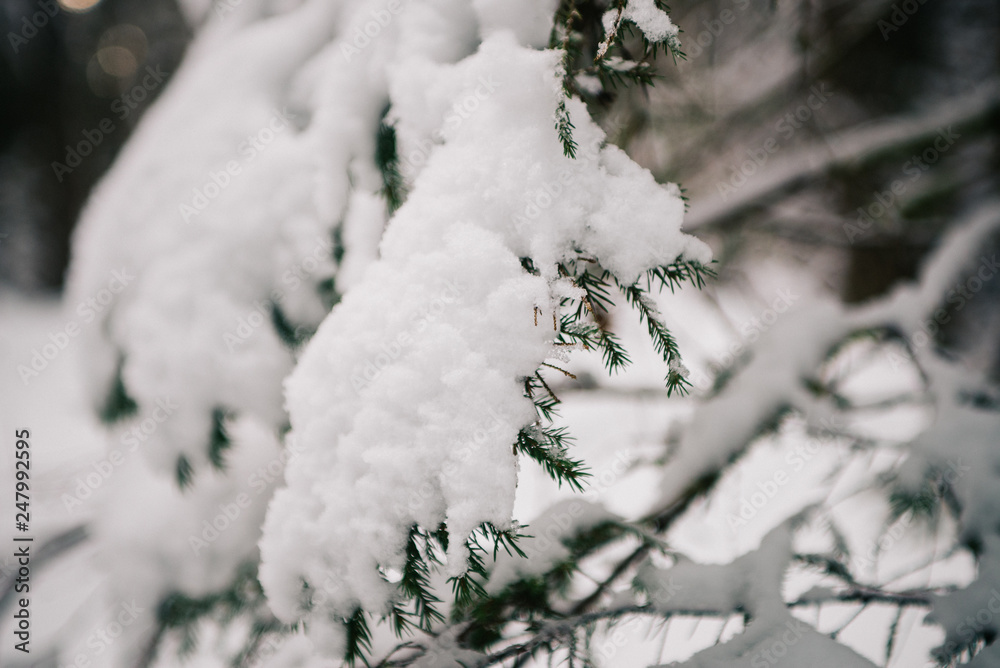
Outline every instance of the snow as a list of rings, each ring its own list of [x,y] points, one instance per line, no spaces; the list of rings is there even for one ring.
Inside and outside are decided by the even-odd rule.
[[[626,282],[634,281],[649,268],[681,256],[708,262],[707,246],[679,232],[683,206],[676,186],[661,186],[616,147],[599,147],[604,136],[577,100],[567,102],[580,146],[594,147],[575,160],[566,157],[552,125],[560,95],[558,54],[524,47],[508,32],[488,36],[476,53],[453,65],[411,55],[389,71],[390,113],[404,157],[427,144],[426,164],[410,161],[414,184],[407,200],[388,223],[376,260],[320,327],[285,385],[293,436],[304,448],[289,461],[286,487],[276,494],[263,530],[261,579],[276,615],[289,622],[309,611],[300,594],[303,581],[313,585],[334,572],[344,586],[324,603],[326,613],[349,615],[355,605],[381,611],[396,594],[379,574],[379,567],[399,567],[409,526],[435,527],[446,521],[450,535],[449,573],[459,574],[465,569],[465,540],[481,523],[510,526],[519,466],[510,446],[519,430],[535,421],[534,408],[519,382],[553,354],[554,331],[545,325],[567,288],[556,267],[581,252],[593,254]],[[541,275],[523,272],[518,257],[531,256]],[[630,244],[621,243],[621,220],[630,221]],[[532,203],[545,213],[532,217]],[[536,306],[546,316],[535,323]]]
[[[785,570],[791,557],[791,527],[785,523],[767,534],[759,549],[725,565],[700,565],[683,559],[670,568],[660,570],[648,564],[640,571],[638,578],[650,595],[651,604],[660,612],[716,612],[724,614],[744,609],[750,620],[743,632],[728,641],[702,651],[678,665],[688,668],[712,668],[772,665],[780,663],[834,668],[843,666],[872,667],[872,663],[791,615],[781,596]]]
[[[258,560],[256,545],[269,499],[285,458],[276,435],[248,418],[230,426],[233,445],[226,472],[207,472],[199,483],[186,492],[179,489],[173,476],[160,474],[150,469],[142,457],[130,456],[92,502],[99,521],[95,523],[94,537],[98,544],[107,547],[101,556],[102,565],[115,575],[107,582],[112,600],[136,600],[145,610],[155,610],[166,595],[178,591],[192,597],[206,596],[233,578],[238,567]],[[122,665],[130,665],[135,657],[128,654],[156,630],[151,617],[146,624],[126,627],[127,642],[114,646]],[[133,503],[123,503],[121,499],[134,499]]]
[[[636,24],[643,33],[648,41],[655,43],[676,39],[679,30],[677,26],[672,23],[667,13],[657,7],[655,0],[629,0],[622,17]]]
[[[866,365],[864,372],[878,387],[845,386],[848,396],[866,402],[884,396],[912,393],[918,422],[899,425],[888,444],[909,440],[912,451],[901,465],[886,460],[870,473],[904,488],[917,489],[928,479],[950,485],[959,503],[960,541],[982,541],[978,576],[973,576],[959,549],[953,557],[938,554],[938,536],[930,537],[907,524],[871,528],[868,539],[852,545],[851,571],[862,581],[886,570],[865,562],[873,544],[881,561],[883,548],[896,547],[892,562],[904,565],[903,573],[917,568],[912,577],[894,582],[892,586],[939,586],[948,582],[958,590],[935,597],[928,623],[942,624],[947,635],[940,649],[952,651],[971,641],[980,628],[995,628],[992,620],[974,625],[968,621],[969,612],[988,610],[996,576],[997,540],[995,531],[996,435],[1000,430],[995,411],[973,407],[965,398],[988,386],[979,373],[944,359],[914,336],[969,265],[969,259],[999,222],[992,206],[973,212],[946,237],[925,267],[920,284],[902,287],[886,298],[849,310],[818,300],[784,315],[759,337],[751,358],[718,393],[697,408],[664,475],[662,508],[683,492],[685,482],[728,465],[730,476],[735,474],[730,461],[743,457],[769,416],[786,407],[795,408],[813,427],[843,429],[829,408],[795,387],[817,369],[834,344],[856,331],[893,324],[901,328],[908,341],[916,341],[913,352],[927,386],[923,395],[908,364],[888,370],[882,360],[874,360],[883,373],[873,375]],[[676,585],[689,568],[704,574],[713,585],[700,588],[696,603],[714,602],[724,608],[734,600],[749,553],[729,564],[704,567],[682,559],[672,581]],[[829,638],[809,631],[782,661],[815,665],[819,657],[833,665],[870,665],[842,646],[833,646]],[[841,484],[843,501],[832,492],[826,503],[837,517],[838,528],[858,540],[860,517],[872,518],[873,498],[852,498],[854,492]],[[775,638],[755,640],[750,625],[745,635],[698,654],[687,665],[743,665],[741,649],[774,647]],[[698,532],[704,533],[703,505],[672,530],[672,546],[696,546]],[[851,485],[859,489],[876,487],[875,479],[854,466]],[[716,544],[709,550],[713,559],[725,553],[725,546]],[[924,403],[929,403],[935,415],[928,422]],[[670,604],[681,607],[684,597],[671,597]],[[803,507],[786,501],[778,505],[789,509]],[[781,508],[767,507],[769,516],[782,513]],[[909,413],[896,410],[896,423]],[[741,531],[738,543],[745,544],[748,535]],[[935,530],[948,534],[946,522]],[[934,565],[920,569],[921,560]]]
[[[329,253],[331,221],[320,218],[313,203],[317,141],[296,127],[305,115],[281,104],[278,92],[311,52],[322,44],[332,9],[315,2],[210,49],[215,37],[209,29],[203,44],[192,47],[201,57],[189,58],[139,128],[91,199],[74,236],[74,258],[68,282],[70,304],[85,304],[111,289],[114,270],[127,277],[111,303],[101,301],[96,317],[83,313],[90,393],[98,404],[106,399],[120,360],[126,392],[139,404],[138,421],[152,417],[158,399],[179,402],[175,417],[162,424],[141,450],[161,471],[173,470],[181,454],[199,471],[205,467],[212,412],[217,408],[252,413],[277,428],[286,420],[281,408],[280,381],[292,368],[293,356],[270,326],[271,310],[276,304],[293,323],[315,328],[326,311],[315,287],[335,270]]]
[[[628,0],[624,7],[607,10],[602,17],[602,24],[606,35],[611,35],[618,32],[622,21],[630,21],[640,29],[647,40],[652,43],[666,43],[672,46],[679,45],[678,36],[679,28],[673,24],[666,12],[657,7],[655,0]],[[597,57],[603,57],[611,43],[606,41],[598,49]]]
[[[471,0],[478,19],[481,35],[484,39],[496,32],[506,30],[514,32],[520,44],[537,48],[544,48],[548,43],[553,24],[553,17],[559,3],[558,0]]]
[[[530,523],[526,531],[530,535],[521,540],[518,544],[528,558],[501,552],[492,568],[486,588],[489,593],[494,594],[502,591],[504,587],[518,580],[544,574],[570,556],[563,542],[604,523],[622,523],[623,519],[598,504],[579,499],[573,499],[554,503]]]
[[[818,298],[815,302],[784,315],[762,335],[752,360],[734,376],[720,393],[703,404],[685,430],[676,454],[665,469],[661,488],[664,494],[663,505],[684,491],[685,484],[720,468],[743,451],[755,438],[764,425],[775,418],[781,410],[802,398],[794,392],[799,380],[817,367],[844,331],[837,326],[842,322],[842,312],[838,304]]]
[[[400,567],[408,528],[446,523],[452,538],[446,577],[465,568],[464,538],[484,521],[504,528],[528,518],[536,537],[524,541],[531,561],[502,557],[494,568],[490,591],[544,570],[567,555],[562,539],[599,521],[639,518],[678,498],[691,482],[739,460],[774,416],[790,407],[811,427],[824,426],[835,409],[807,392],[802,381],[820,370],[834,346],[855,330],[898,324],[911,341],[997,222],[995,202],[942,242],[920,284],[853,310],[819,297],[780,316],[720,393],[697,405],[659,482],[661,499],[636,498],[631,488],[655,475],[675,410],[660,402],[616,413],[651,425],[614,426],[614,399],[569,401],[570,425],[586,425],[585,451],[598,476],[582,500],[564,500],[539,514],[541,475],[511,450],[516,433],[536,418],[519,380],[560,355],[548,324],[562,298],[576,291],[557,271],[558,263],[592,254],[626,283],[677,257],[708,262],[708,246],[680,232],[684,209],[677,186],[663,185],[611,145],[578,100],[565,100],[579,148],[577,160],[567,159],[552,124],[562,96],[560,54],[546,50],[554,1],[445,0],[407,4],[381,22],[385,4],[364,1],[288,3],[244,0],[231,14],[206,16],[208,4],[189,0],[189,15],[207,20],[185,63],[94,196],[77,233],[66,313],[44,327],[79,322],[88,395],[102,403],[118,370],[139,412],[102,432],[74,412],[74,429],[37,422],[49,442],[83,433],[83,446],[66,477],[126,444],[134,429],[154,426],[76,516],[70,507],[45,529],[53,532],[85,518],[93,527],[96,561],[115,577],[100,586],[99,621],[133,598],[148,614],[168,592],[203,595],[228,586],[238,565],[262,558],[260,577],[274,613],[287,622],[307,620],[308,633],[282,637],[262,665],[272,668],[319,668],[344,649],[337,617],[360,605],[377,614],[399,595],[382,573]],[[785,599],[794,533],[787,505],[775,504],[751,531],[711,547],[726,563],[700,564],[682,556],[668,569],[644,565],[641,575],[661,612],[715,613],[727,628],[733,611],[751,613],[748,626],[682,664],[688,666],[771,665],[767,652],[789,665],[867,666],[871,663],[789,614]],[[962,397],[987,385],[979,375],[945,362],[928,346],[913,351],[926,378],[906,369],[892,388],[926,382],[935,423],[913,441],[913,455],[900,467],[885,461],[851,477],[869,483],[890,469],[899,485],[916,486],[951,466],[960,512],[959,536],[981,547],[977,571],[955,591],[934,598],[932,618],[955,644],[974,638],[966,617],[991,608],[1000,580],[1000,540],[996,532],[997,415],[968,405]],[[389,218],[373,158],[375,132],[387,106],[409,191],[407,202]],[[651,0],[630,0],[621,15],[654,41],[676,39],[676,28]],[[229,412],[226,472],[212,470],[207,449],[214,411]],[[205,646],[192,665],[212,666],[231,649],[233,632],[205,623]],[[146,622],[128,627],[110,662],[129,666],[154,629]],[[702,561],[698,504],[668,538]],[[871,402],[890,394],[883,364],[844,389]],[[283,343],[271,321],[274,306],[300,331],[319,330],[304,350]],[[445,632],[422,662],[434,666],[470,659]],[[641,461],[617,465],[614,439],[639,443]],[[173,471],[181,455],[196,467],[191,488],[178,490]],[[642,363],[637,375],[607,384],[620,389],[663,374]],[[330,314],[320,287],[330,278],[342,299]],[[33,391],[47,391],[63,376],[57,370],[29,382]],[[795,484],[819,495],[828,490],[804,475]],[[530,256],[540,274],[526,274],[518,260]],[[836,451],[816,463],[835,469]],[[574,351],[568,362],[594,369]],[[303,583],[317,596],[303,601]]]

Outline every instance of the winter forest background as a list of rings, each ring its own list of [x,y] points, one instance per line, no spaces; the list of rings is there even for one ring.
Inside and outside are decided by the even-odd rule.
[[[674,0],[460,0],[3,0],[0,16],[0,451],[0,667],[17,668],[452,666],[1000,667],[1000,321],[998,159],[1000,4],[986,0]],[[19,580],[17,512],[30,511],[31,578]],[[22,609],[30,614],[30,655],[17,646]],[[18,509],[17,482],[27,483],[31,507]]]

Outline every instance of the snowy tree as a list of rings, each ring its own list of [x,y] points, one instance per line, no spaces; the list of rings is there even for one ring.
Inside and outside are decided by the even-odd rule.
[[[242,1],[186,4],[198,35],[166,91],[145,117],[89,203],[75,237],[68,304],[84,303],[116,281],[124,288],[110,304],[90,307],[95,326],[83,330],[88,394],[104,424],[114,473],[96,493],[90,532],[109,574],[106,596],[149,611],[149,623],[124,626],[98,659],[107,666],[520,666],[535,665],[836,666],[888,665],[900,653],[900,626],[917,614],[938,632],[932,658],[941,665],[994,666],[1000,602],[996,373],[971,367],[946,339],[947,326],[994,275],[999,203],[987,197],[955,218],[913,281],[863,303],[844,304],[803,284],[779,293],[718,366],[685,354],[683,329],[698,338],[698,318],[673,319],[671,307],[697,314],[698,292],[716,279],[710,246],[681,228],[717,235],[733,219],[795,190],[813,174],[844,168],[911,145],[931,145],[996,112],[998,88],[988,85],[920,116],[844,134],[838,152],[810,146],[777,155],[759,179],[721,183],[722,202],[686,220],[681,187],[659,181],[610,139],[629,139],[619,110],[641,108],[661,72],[685,60],[682,37],[661,0]],[[650,392],[674,414],[635,409],[658,425],[652,446],[593,458],[579,454],[573,437],[608,416],[566,395],[596,384],[595,394],[628,395],[628,386],[605,381],[636,367],[661,381]],[[517,499],[543,484],[566,493],[521,525]],[[862,616],[882,636],[878,655],[840,633]],[[623,479],[631,486],[617,504],[598,490]],[[704,637],[677,640],[692,619]],[[67,510],[83,503],[80,494],[64,494]]]

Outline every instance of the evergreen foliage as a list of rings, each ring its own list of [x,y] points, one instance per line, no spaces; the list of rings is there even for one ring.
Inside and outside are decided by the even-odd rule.
[[[668,366],[665,383],[669,395],[686,393],[690,388],[677,343],[654,304],[650,292],[666,288],[673,291],[687,283],[701,289],[714,274],[710,267],[680,258],[649,271],[641,282],[627,283],[600,266],[599,258],[580,257],[557,268],[585,293],[581,299],[563,298],[560,317],[553,322],[556,345],[598,350],[609,373],[615,373],[629,366],[632,360],[615,333],[606,327],[618,293],[646,326],[652,342]],[[564,96],[579,96],[592,105],[604,105],[626,84],[651,85],[655,78],[653,60],[661,49],[676,58],[684,58],[675,39],[652,43],[626,21],[617,21],[611,34],[604,36],[601,17],[604,10],[597,1],[563,0],[558,7],[549,46],[562,51]],[[452,578],[452,619],[473,620],[466,639],[472,646],[483,648],[498,637],[505,619],[547,619],[554,615],[545,602],[549,591],[567,586],[579,558],[622,534],[622,528],[604,525],[572,540],[573,559],[560,564],[544,576],[512,585],[498,597],[489,597],[483,584],[490,574],[488,562],[502,550],[508,554],[526,557],[518,545],[522,527],[500,528],[486,522],[466,543],[469,564],[465,573]],[[439,609],[442,602],[432,589],[431,576],[440,566],[449,541],[447,525],[431,529],[414,525],[407,540],[405,565],[398,586],[399,602],[381,617],[399,637],[418,630],[429,633],[445,618]],[[581,493],[590,475],[583,461],[571,457],[572,438],[565,428],[552,425],[560,401],[544,378],[540,369],[522,380],[526,396],[535,403],[537,422],[520,430],[512,450],[536,462],[557,484]],[[395,130],[386,120],[389,108],[383,112],[376,140],[375,162],[382,174],[382,193],[390,215],[405,201],[407,186],[399,169]],[[359,609],[343,622],[349,638],[345,657],[349,664],[365,660],[371,639],[367,613]],[[555,109],[554,127],[567,157],[575,160],[579,146],[573,136],[574,126],[564,100]],[[598,77],[608,91],[602,98],[588,94],[575,80],[585,75]],[[525,272],[538,275],[534,258],[525,257],[520,260]],[[624,10],[625,0],[615,0],[619,14]]]
[[[124,359],[120,359],[107,397],[99,412],[100,419],[106,424],[111,424],[128,418],[136,414],[139,405],[128,395],[122,376],[122,370],[124,363]]]

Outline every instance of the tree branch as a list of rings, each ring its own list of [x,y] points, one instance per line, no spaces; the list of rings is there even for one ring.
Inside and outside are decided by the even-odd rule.
[[[809,146],[775,159],[769,168],[749,180],[727,201],[716,198],[694,202],[685,221],[685,230],[707,229],[722,230],[730,228],[749,212],[768,205],[787,194],[838,171],[857,171],[895,152],[925,145],[935,137],[941,128],[952,126],[960,133],[986,122],[1000,109],[1000,82],[994,80],[984,84],[971,94],[949,101],[918,116],[898,116],[858,129],[852,129],[832,136],[825,143]]]

